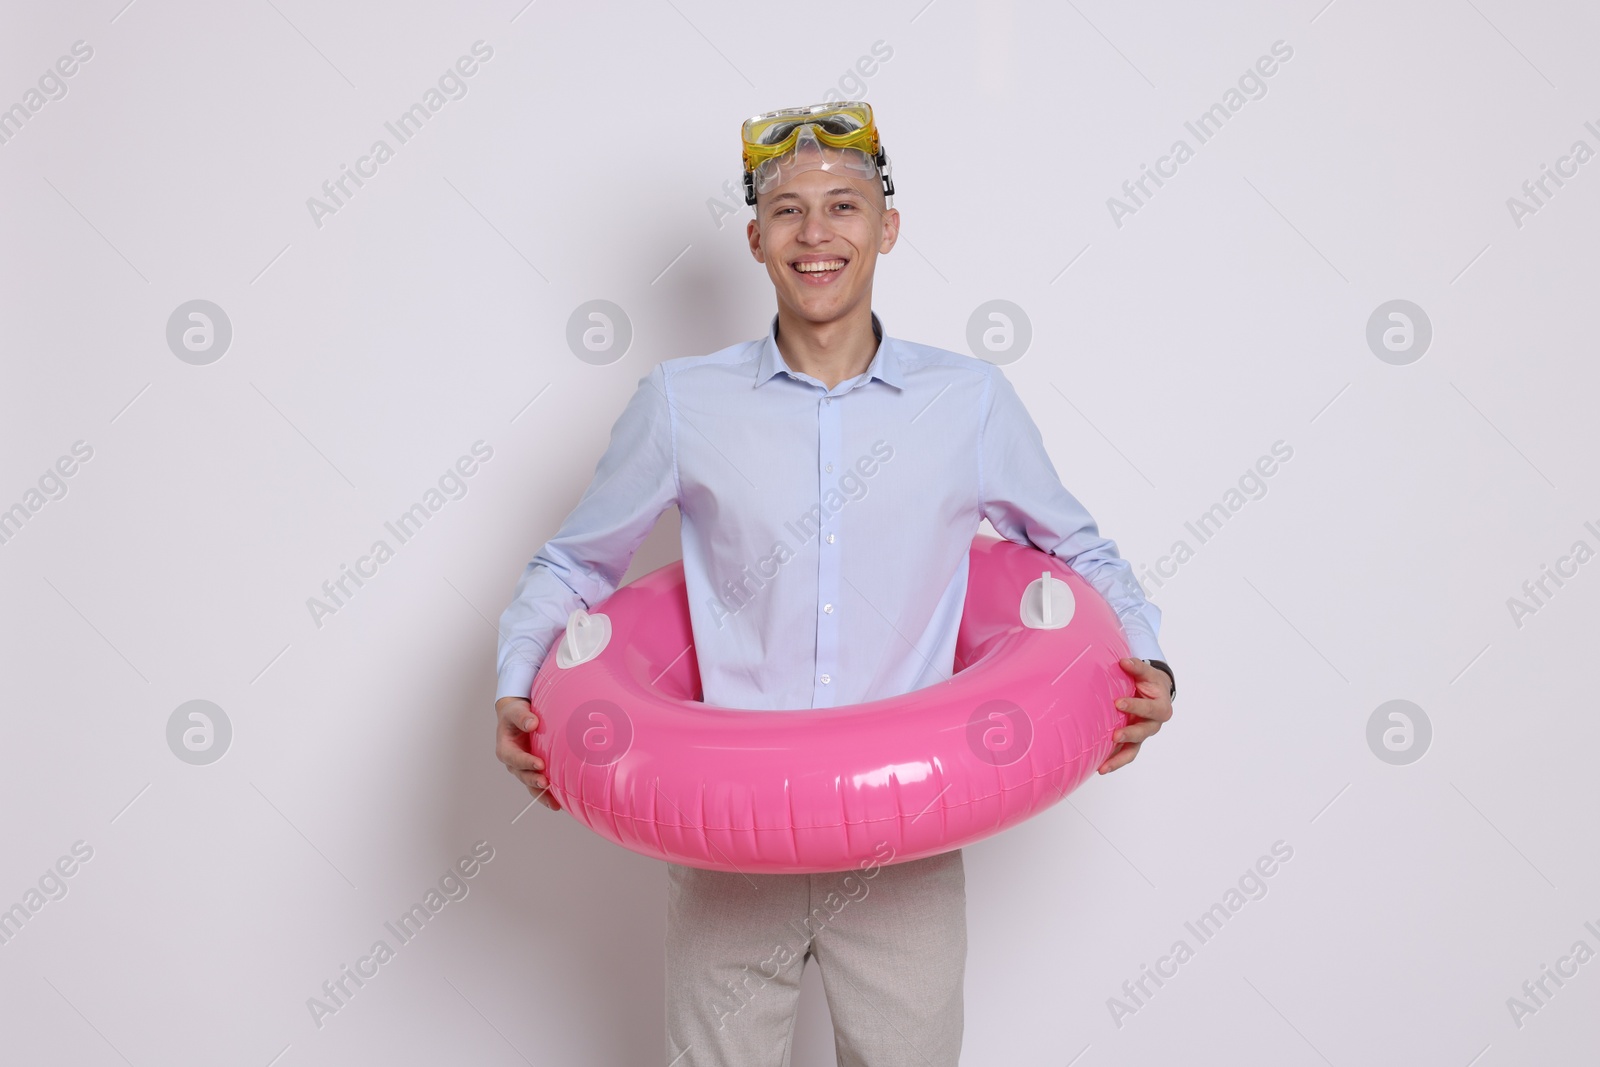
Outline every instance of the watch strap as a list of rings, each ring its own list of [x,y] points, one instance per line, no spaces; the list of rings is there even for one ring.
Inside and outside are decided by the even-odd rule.
[[[1154,659],[1146,659],[1145,662],[1153,666],[1167,674],[1171,688],[1171,692],[1169,695],[1169,700],[1175,697],[1176,693],[1175,675],[1169,665],[1163,661]]]

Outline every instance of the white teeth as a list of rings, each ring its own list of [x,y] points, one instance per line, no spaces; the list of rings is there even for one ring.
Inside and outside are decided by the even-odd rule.
[[[794,264],[796,269],[802,272],[812,273],[833,270],[842,269],[845,265],[845,261],[841,260]]]

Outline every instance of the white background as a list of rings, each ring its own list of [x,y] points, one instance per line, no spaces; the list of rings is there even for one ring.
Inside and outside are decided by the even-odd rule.
[[[1573,1064],[1600,1040],[1600,961],[1591,961],[1518,1027],[1506,1001],[1600,922],[1593,655],[1600,563],[1590,562],[1518,626],[1506,602],[1581,539],[1598,549],[1593,310],[1599,160],[1517,225],[1506,201],[1600,124],[1596,11],[1576,0],[1181,4],[908,2],[778,6],[712,2],[371,4],[111,2],[11,5],[0,41],[0,107],[16,102],[80,39],[94,54],[0,149],[0,508],[18,503],[78,440],[94,453],[0,550],[3,621],[0,908],[19,901],[77,840],[94,854],[0,951],[0,1026],[6,1062],[85,1064],[646,1064],[661,1061],[664,869],[528,802],[491,754],[494,624],[525,562],[577,501],[622,404],[651,365],[763,334],[774,303],[743,242],[744,208],[717,223],[744,116],[848,94],[873,102],[896,170],[905,241],[879,265],[874,304],[892,334],[962,352],[975,308],[1005,298],[1031,320],[1032,345],[1007,364],[1070,487],[1143,573],[1278,440],[1294,457],[1158,590],[1164,648],[1182,683],[1175,718],[1133,763],[1015,830],[970,847],[966,1064]],[[425,931],[318,1028],[305,1003],[480,839],[495,856]],[[320,628],[305,604],[480,439],[495,450],[467,486]],[[1161,954],[1277,840],[1295,851],[1254,900],[1119,1027],[1106,1003]],[[306,205],[479,39],[494,55],[338,212],[315,223]],[[578,360],[564,340],[568,315],[590,299],[614,300],[633,323],[632,347],[605,367]],[[1412,700],[1433,724],[1426,756],[1395,767],[1368,748],[1367,719],[1389,699]],[[168,749],[168,717],[195,698],[221,706],[234,731],[223,759],[195,767]],[[222,359],[192,366],[167,347],[167,318],[193,298],[220,305],[234,333]],[[1406,366],[1380,361],[1365,341],[1368,316],[1392,298],[1424,308],[1434,341]],[[1184,130],[1278,40],[1294,53],[1208,144]],[[1106,202],[1182,136],[1196,155],[1119,227]],[[794,1065],[832,1063],[826,1007],[814,967],[806,979]],[[670,513],[634,560],[633,577],[677,555]],[[893,52],[857,83],[847,75],[878,41]]]

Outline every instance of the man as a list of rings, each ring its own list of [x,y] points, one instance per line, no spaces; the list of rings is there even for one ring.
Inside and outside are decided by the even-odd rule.
[[[1144,599],[1131,569],[1057,477],[1037,429],[1001,370],[984,361],[887,336],[870,303],[876,259],[895,245],[900,223],[887,162],[868,105],[851,103],[772,112],[744,124],[746,197],[757,213],[746,229],[750,250],[774,284],[778,310],[767,337],[701,356],[666,360],[646,374],[617,424],[590,486],[556,535],[534,555],[503,618],[499,662],[497,755],[546,807],[558,808],[526,736],[539,722],[527,699],[536,669],[577,606],[592,607],[615,589],[641,541],[667,506],[678,505],[695,646],[706,703],[761,712],[847,705],[906,693],[950,677],[968,575],[968,549],[983,517],[1005,537],[1057,554],[1105,596],[1123,623],[1134,658],[1122,661],[1138,694],[1119,703],[1133,718],[1099,772],[1123,767],[1171,715],[1172,682],[1156,639],[1161,613]],[[961,1045],[966,936],[963,855],[957,850],[921,860],[834,874],[749,876],[668,865],[666,1061],[676,1067],[787,1067],[802,969],[814,957],[822,970],[841,1066],[956,1065]]]

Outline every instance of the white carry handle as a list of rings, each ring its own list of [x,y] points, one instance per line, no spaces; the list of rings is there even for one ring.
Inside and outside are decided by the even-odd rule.
[[[611,625],[608,616],[598,613],[592,615],[580,607],[574,610],[569,618],[565,634],[558,648],[556,660],[558,668],[566,669],[593,659],[603,651],[611,638]]]
[[[1065,627],[1071,620],[1075,611],[1075,600],[1069,584],[1056,578],[1047,570],[1024,590],[1020,608],[1021,622],[1030,628],[1043,629],[1055,629]]]

